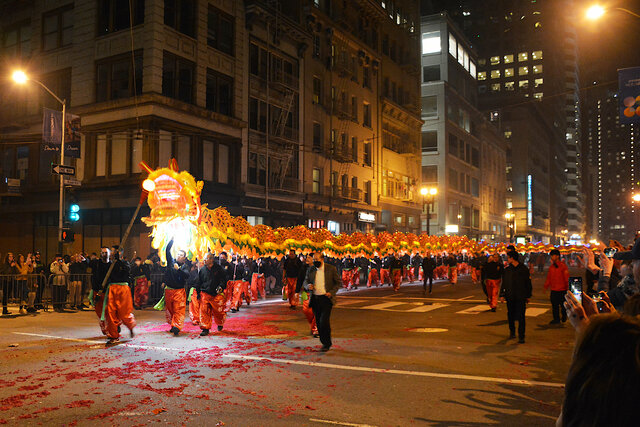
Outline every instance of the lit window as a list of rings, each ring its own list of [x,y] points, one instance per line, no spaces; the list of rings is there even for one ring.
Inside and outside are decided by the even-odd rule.
[[[494,56],[490,58],[490,61],[491,65],[495,65],[500,63],[500,57],[498,56]]]
[[[543,66],[541,65],[534,65],[533,68],[533,74],[541,74],[543,71]]]
[[[532,59],[535,60],[539,60],[543,59],[543,54],[541,50],[537,51],[532,52]]]
[[[505,71],[505,77],[512,77],[514,74],[514,69],[512,68],[506,68]]]
[[[519,83],[519,88],[524,89],[528,89],[529,87],[529,81],[527,80],[520,80]]]
[[[485,66],[486,64],[486,59],[482,58],[478,60],[478,64],[481,66]]]
[[[477,73],[477,79],[481,81],[484,80],[486,80],[486,72],[482,71]]]
[[[458,48],[457,57],[458,62],[462,65],[464,65],[464,48],[461,46],[463,45],[458,44]]]
[[[509,82],[505,82],[504,86],[506,91],[514,91],[515,88],[513,80]]]
[[[451,54],[455,59],[457,52],[457,42],[454,36],[450,33],[449,36],[449,54]]]
[[[512,134],[512,131],[508,130],[510,131],[505,131],[504,133],[504,137],[507,139],[511,138]]]
[[[464,67],[468,72],[469,70],[469,63],[470,59],[467,52],[465,50],[464,52]]]
[[[534,87],[537,88],[543,85],[543,78],[536,78],[534,81]]]
[[[491,77],[492,79],[496,79],[500,78],[500,70],[498,69],[493,69],[495,70],[491,70]]]
[[[472,61],[470,61],[469,70],[470,73],[473,78],[476,78],[476,66],[474,62]]]
[[[537,93],[534,93],[533,97],[538,100],[541,100],[543,96],[543,93],[541,92]]]
[[[514,57],[513,54],[508,54],[510,55],[504,55],[504,63],[507,64],[512,63],[514,61]]]
[[[522,52],[518,54],[518,59],[520,62],[529,60],[528,59],[528,55],[527,52]]]
[[[498,83],[496,83],[491,85],[491,91],[494,92],[499,92],[500,90],[500,84]]]
[[[527,75],[529,72],[529,70],[527,66],[523,66],[525,67],[519,67],[518,75]]]
[[[430,32],[422,34],[422,55],[437,53],[441,52],[440,33],[439,30],[434,32]]]

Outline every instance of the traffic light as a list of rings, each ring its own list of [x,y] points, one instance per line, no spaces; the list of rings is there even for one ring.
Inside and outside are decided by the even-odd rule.
[[[79,221],[80,217],[79,213],[80,209],[79,205],[75,203],[74,203],[69,206],[69,220],[73,222]]]
[[[63,228],[62,231],[62,241],[66,243],[70,243],[74,242],[74,238],[75,236],[73,230],[70,228]]]

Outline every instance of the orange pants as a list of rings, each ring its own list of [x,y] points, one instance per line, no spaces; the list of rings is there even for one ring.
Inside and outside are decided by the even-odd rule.
[[[107,326],[107,336],[112,339],[119,338],[118,326],[123,322],[131,331],[136,325],[135,317],[132,313],[133,309],[133,304],[129,285],[109,284],[108,292],[107,305],[105,312],[105,318]]]
[[[246,303],[250,305],[251,299],[249,292],[248,282],[241,280],[235,281],[229,281],[228,286],[232,288],[231,307],[233,309],[238,309],[242,304],[242,295],[244,292]]]
[[[103,335],[107,335],[107,331],[106,322],[101,320],[103,306],[104,298],[104,294],[100,293],[94,293],[94,308],[97,316],[99,320],[99,324]]]
[[[356,268],[351,270],[342,270],[342,281],[343,287],[349,289],[353,286],[357,286],[359,283],[359,270],[360,269]]]
[[[310,326],[312,335],[313,334],[317,334],[318,332],[317,328],[314,314],[312,308],[309,306],[310,298],[308,298],[302,302],[302,310]]]
[[[261,294],[263,299],[267,298],[266,297],[265,288],[265,278],[256,273],[252,274],[251,286],[251,301],[256,302],[258,298],[258,294]]]
[[[297,278],[293,278],[285,277],[284,281],[286,288],[287,295],[289,303],[292,306],[297,306],[298,304],[298,298],[296,298],[295,290],[297,283]]]
[[[476,268],[472,268],[472,269],[471,275],[472,281],[475,285],[478,281],[480,276],[480,270]]]
[[[198,325],[200,321],[200,300],[198,300],[198,292],[194,289],[192,293],[191,298],[189,302],[189,314],[191,321],[193,325]]]
[[[367,287],[371,287],[374,283],[377,285],[381,284],[380,283],[378,272],[376,269],[372,269],[369,273]]]
[[[489,304],[492,309],[497,307],[498,297],[501,285],[501,280],[499,279],[494,280],[490,279],[486,279],[485,284],[487,291],[487,295],[489,300]]]
[[[200,325],[201,329],[211,329],[212,323],[212,316],[216,325],[221,326],[223,325],[226,319],[225,298],[224,294],[212,295],[205,292],[201,292],[200,311]]]
[[[135,306],[140,307],[146,305],[148,299],[149,285],[148,281],[146,277],[141,277],[136,279],[134,294]]]
[[[388,269],[381,269],[380,272],[380,278],[381,284],[390,284],[391,282],[390,274],[390,270]]]
[[[392,275],[392,281],[393,287],[396,292],[398,291],[402,281],[402,270],[400,269],[395,269],[391,271]]]
[[[451,284],[455,284],[457,283],[458,269],[457,267],[449,267],[449,281]]]
[[[186,292],[184,288],[180,289],[173,289],[165,288],[165,312],[167,323],[176,328],[182,330],[184,326],[186,303]]]

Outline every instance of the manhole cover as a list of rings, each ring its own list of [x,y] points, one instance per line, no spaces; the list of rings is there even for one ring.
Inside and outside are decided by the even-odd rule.
[[[407,330],[411,332],[426,333],[432,333],[447,332],[448,330],[449,329],[439,328],[412,328]]]

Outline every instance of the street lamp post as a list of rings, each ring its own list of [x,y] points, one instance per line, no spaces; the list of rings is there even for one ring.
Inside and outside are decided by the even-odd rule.
[[[426,187],[421,187],[420,193],[423,199],[423,211],[425,211],[425,205],[426,207],[426,234],[430,236],[430,222],[431,208],[434,202],[434,198],[437,193],[437,188],[433,187],[430,188]]]
[[[609,10],[614,10],[621,11],[630,15],[636,18],[640,18],[640,15],[627,9],[619,7],[606,7],[596,4],[589,7],[586,11],[586,15],[587,19],[595,21],[599,19]]]
[[[24,72],[18,70],[13,73],[12,77],[15,82],[19,84],[24,84],[28,81],[32,81],[40,86],[59,102],[62,106],[61,140],[60,155],[60,165],[64,167],[65,137],[66,103],[66,99],[61,99],[45,85],[41,82],[37,80],[29,78]],[[58,253],[62,254],[63,248],[62,234],[63,226],[63,217],[64,213],[63,209],[64,199],[64,175],[60,174],[59,179],[59,210],[58,233]]]

